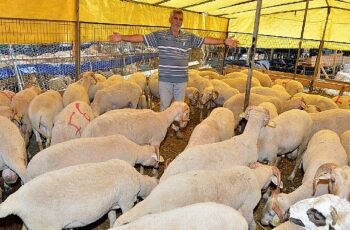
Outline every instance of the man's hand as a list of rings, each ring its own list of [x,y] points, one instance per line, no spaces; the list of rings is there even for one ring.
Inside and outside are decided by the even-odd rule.
[[[234,37],[232,38],[226,38],[225,40],[225,44],[230,47],[237,47],[239,45],[239,41],[235,38]]]
[[[118,42],[122,40],[122,35],[119,33],[114,33],[108,37],[109,41],[112,42]]]

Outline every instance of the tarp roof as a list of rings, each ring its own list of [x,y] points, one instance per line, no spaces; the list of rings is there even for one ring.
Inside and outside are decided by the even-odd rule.
[[[250,46],[257,0],[193,0],[189,1],[179,0],[136,0],[132,1],[110,0],[79,0],[79,7],[80,12],[79,17],[81,22],[130,25],[129,27],[120,27],[123,33],[142,33],[150,31],[141,26],[165,27],[169,26],[168,19],[169,13],[172,8],[180,8],[186,11],[185,16],[184,27],[204,36],[225,37],[227,32],[238,37],[242,46]],[[322,37],[323,30],[326,23],[327,16],[329,12],[327,27],[325,35],[325,48],[344,50],[350,50],[350,0],[310,0],[308,15],[306,21],[303,48],[317,48]],[[267,48],[297,48],[303,22],[306,0],[262,0],[262,6],[258,42],[258,47]],[[34,0],[30,1],[24,0],[1,0],[0,5],[0,18],[16,19],[21,18],[66,21],[76,22],[76,0]],[[101,35],[88,36],[90,31],[86,27],[82,27],[83,41],[94,40],[106,40],[106,35],[112,31],[107,31]],[[6,30],[2,25],[0,29],[0,34],[14,30],[14,26],[7,26]],[[13,34],[29,30],[23,27],[24,25],[17,26]],[[66,36],[61,39],[71,40],[73,31],[69,31],[70,36]],[[31,30],[41,25],[30,25]],[[57,24],[53,30],[58,31]],[[57,35],[53,40],[60,39]],[[44,41],[52,41],[51,38]],[[111,27],[107,30],[116,29]]]

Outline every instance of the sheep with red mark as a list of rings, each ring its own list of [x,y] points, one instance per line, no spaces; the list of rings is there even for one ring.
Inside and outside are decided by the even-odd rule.
[[[86,102],[80,101],[75,101],[64,108],[56,117],[54,122],[54,126],[52,132],[51,145],[52,145],[76,138],[80,138],[81,135],[85,128],[94,118],[94,116],[91,108]]]

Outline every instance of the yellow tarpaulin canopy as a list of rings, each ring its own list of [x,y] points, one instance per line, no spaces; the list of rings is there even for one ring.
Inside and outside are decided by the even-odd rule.
[[[251,42],[251,35],[253,31],[256,7],[256,1],[248,0],[194,0],[190,1],[176,0],[147,0],[131,1],[109,0],[79,0],[79,18],[81,22],[81,41],[105,41],[108,35],[114,31],[118,31],[124,34],[146,33],[169,26],[168,18],[171,8],[180,8],[185,10],[185,18],[183,27],[199,35],[221,38],[225,37],[227,32],[238,37],[242,46],[249,46]],[[74,0],[34,0],[30,1],[20,0],[13,1],[7,0],[1,0],[0,5],[2,10],[0,14],[0,43],[34,43],[71,42],[74,38],[74,26],[77,19],[76,14],[77,7]],[[308,13],[306,21],[303,48],[318,48],[322,36],[328,13],[328,21],[324,39],[324,48],[343,50],[350,50],[350,1],[341,0],[310,0]],[[263,0],[260,22],[258,42],[258,47],[267,48],[297,48],[302,28],[306,0]]]

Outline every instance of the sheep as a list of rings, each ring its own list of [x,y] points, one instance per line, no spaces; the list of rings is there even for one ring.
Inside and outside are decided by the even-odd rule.
[[[56,117],[54,122],[54,126],[52,130],[51,145],[55,144],[80,137],[85,128],[94,118],[94,116],[91,107],[86,103],[82,101],[76,101],[66,106]]]
[[[340,137],[341,141],[342,144],[347,153],[348,158],[349,160],[348,165],[350,165],[350,130],[346,130],[348,131],[343,132]]]
[[[148,144],[155,146],[157,155],[159,160],[159,147],[165,136],[168,128],[173,121],[179,121],[182,128],[186,126],[189,119],[189,108],[187,104],[183,102],[174,102],[167,109],[161,112],[154,112],[151,110],[140,110],[140,112],[132,112],[136,110],[129,109],[123,110],[123,109],[104,114],[98,117],[89,124],[85,129],[82,135],[84,137],[93,137],[110,135],[115,134],[121,134],[138,144]],[[157,129],[153,128],[157,127]]]
[[[97,84],[97,81],[94,73],[92,72],[86,72],[81,74],[80,79],[80,80],[76,82],[69,85],[65,91],[63,95],[63,104],[65,108],[68,104],[69,104],[75,101],[82,101],[88,104],[90,104],[89,95],[89,89],[91,85],[93,85]]]
[[[268,112],[269,110],[270,118],[272,119],[278,116],[277,109],[275,105],[273,103],[269,102],[263,102],[258,105],[259,106],[266,109]]]
[[[226,73],[225,78],[246,78],[247,76],[248,75],[242,72],[232,72],[227,74]]]
[[[31,86],[31,87],[25,89],[19,92],[13,97],[11,102],[11,106],[10,106],[13,112],[13,117],[14,121],[18,123],[20,129],[25,141],[26,145],[29,143],[29,138],[32,131],[32,127],[28,114],[28,110],[30,102],[38,95],[42,92],[40,88],[35,86]]]
[[[294,179],[296,171],[301,161],[302,154],[305,150],[307,146],[309,140],[311,136],[312,120],[307,112],[300,110],[293,109],[295,110],[290,110],[283,113],[270,121],[276,124],[274,128],[269,127],[265,127],[261,129],[258,140],[258,151],[259,161],[268,161],[268,162],[277,165],[277,157],[284,154],[291,153],[291,158],[299,157],[298,158],[295,169],[294,170],[289,178],[290,180]]]
[[[276,84],[270,87],[273,89],[278,90],[282,92],[286,92],[287,93],[286,89],[281,85]]]
[[[335,96],[337,97],[333,97],[332,100],[336,103],[339,108],[344,109],[350,109],[350,96]]]
[[[320,180],[327,180],[330,193],[339,197],[346,199],[350,201],[350,167],[346,165],[346,166],[339,167],[338,165],[328,163],[320,166],[315,174],[313,187],[315,193],[315,191]]]
[[[333,109],[337,109],[338,107],[336,103],[329,98],[318,95],[315,95],[303,93],[298,93],[293,96],[294,97],[301,97],[305,100],[306,104],[310,105],[314,105],[321,111],[323,111]]]
[[[306,229],[327,229],[342,230],[349,229],[350,223],[350,203],[347,201],[339,197],[333,195],[327,194],[319,197],[302,200],[295,204],[291,206],[290,211],[290,221]]]
[[[279,98],[251,93],[250,95],[249,106],[256,105],[258,105],[264,102],[269,102],[273,103],[276,107],[278,113],[283,113],[281,112],[287,111],[291,109],[303,108],[306,106],[302,98],[297,98],[282,102]],[[224,103],[223,107],[230,109],[234,114],[235,118],[235,127],[239,123],[241,119],[239,116],[243,111],[244,102],[245,98],[245,94],[241,93],[233,96]]]
[[[10,120],[14,119],[13,118],[13,113],[12,109],[8,106],[0,106],[0,116],[2,116],[8,118]]]
[[[37,177],[20,187],[18,191],[9,196],[0,206],[0,219],[14,213],[23,220],[24,224],[28,229],[43,230],[60,230],[64,228],[72,228],[84,226],[97,220],[102,217],[105,213],[109,212],[108,216],[110,221],[111,226],[114,221],[116,216],[113,209],[120,208],[125,212],[132,208],[138,196],[145,198],[157,184],[156,179],[141,175],[131,166],[126,162],[114,159],[105,162],[84,164],[72,166],[47,173]]]
[[[12,172],[14,172],[21,178],[22,182],[26,182],[25,175],[27,164],[27,157],[24,139],[23,138],[19,130],[14,123],[13,123],[8,119],[4,117],[0,116],[0,126],[2,130],[0,133],[0,166],[0,170],[2,170],[3,178],[6,184],[10,184],[15,183],[18,177]]]
[[[202,77],[198,74],[189,73],[188,81],[187,83],[187,87],[194,87],[198,89],[201,94],[205,88],[209,86],[213,86],[211,85],[211,81],[209,79]]]
[[[297,93],[303,92],[304,90],[304,89],[303,85],[299,82],[295,80],[289,79],[276,79],[274,82],[274,84],[282,85],[291,96],[293,96]]]
[[[330,109],[332,110],[328,110],[317,113],[311,113],[309,114],[313,121],[312,134],[313,134],[323,129],[329,129],[335,132],[339,135],[348,130],[350,130],[350,110],[344,109]]]
[[[11,91],[7,90],[2,90],[4,91],[0,91],[0,106],[8,106],[8,108],[11,104],[12,98],[14,97],[15,93]]]
[[[254,93],[267,96],[274,96],[282,100],[282,101],[286,101],[290,99],[291,97],[291,95],[286,92],[283,92],[279,90],[267,87],[252,87],[251,89],[251,93]]]
[[[252,76],[253,74],[253,77],[257,78],[262,86],[267,87],[271,87],[273,84],[271,79],[268,74],[265,74],[261,72],[256,70],[251,70],[253,71]],[[248,73],[248,69],[244,69],[246,70],[242,70],[241,72],[247,75]]]
[[[188,100],[187,104],[191,105],[192,106],[196,106],[198,102],[200,97],[200,93],[198,89],[194,87],[186,87],[186,92],[186,96],[185,100]]]
[[[255,230],[256,225],[253,219],[253,210],[256,206],[261,198],[261,189],[267,188],[271,181],[280,186],[280,174],[277,168],[272,166],[260,165],[251,167],[241,166],[232,167],[225,170],[197,170],[184,173],[173,176],[167,179],[156,187],[146,199],[139,203],[133,208],[119,217],[116,221],[115,226],[119,226],[133,221],[147,214],[153,214],[163,212],[195,203],[211,201],[227,205],[239,211],[249,224],[249,229]]]
[[[228,206],[212,202],[207,202],[203,203],[198,203],[174,209],[156,214],[152,214],[144,216],[128,224],[110,229],[111,230],[121,230],[142,229],[146,226],[154,230],[174,229],[181,230],[191,229],[192,230],[228,229],[243,230],[248,230],[248,224],[240,212]]]
[[[248,122],[243,134],[231,138],[227,140],[215,143],[194,146],[186,149],[175,158],[168,166],[160,179],[161,184],[165,180],[173,175],[193,170],[223,169],[237,165],[248,165],[249,163],[257,161],[258,157],[257,153],[258,151],[257,146],[257,142],[260,130],[263,126],[268,124],[269,120],[268,112],[264,109],[259,107],[248,107],[246,111]]]
[[[206,77],[207,75],[208,79],[220,79],[224,77],[222,76],[216,72],[215,71],[207,70],[201,70],[203,71],[199,71],[198,74],[202,77]]]
[[[193,146],[206,144],[218,142],[226,140],[234,136],[234,118],[233,113],[229,110],[225,108],[215,108],[208,117],[195,127],[191,135],[186,148],[189,148]]]
[[[103,75],[94,73],[96,80],[96,84],[94,84],[90,85],[89,90],[88,88],[89,101],[92,101],[97,91],[102,88],[106,86],[107,85],[106,82],[107,79]]]
[[[158,72],[159,71],[155,72],[149,77],[148,83],[149,89],[150,87],[151,94],[153,97],[160,98],[159,93],[158,79],[159,75],[158,77]]]
[[[141,72],[136,72],[129,76],[131,77],[127,78],[129,79],[127,80],[135,83],[141,88],[142,92],[144,92],[147,84],[147,80],[145,74]]]
[[[318,168],[325,163],[334,163],[340,166],[347,165],[347,157],[345,151],[342,146],[338,135],[332,131],[328,130],[322,130],[313,135],[303,156],[303,163],[304,175],[301,186],[300,186],[294,191],[288,194],[282,193],[274,193],[269,198],[264,208],[261,223],[265,225],[271,224],[275,226],[286,219],[286,212],[290,207],[290,206],[303,199],[312,197],[313,193],[313,179]],[[317,189],[315,195],[316,196],[322,195],[328,193],[328,189],[325,184],[321,184]]]
[[[154,147],[149,145],[140,146],[121,135],[113,135],[104,137],[84,138],[75,139],[60,143],[37,153],[31,160],[28,165],[26,173],[26,178],[30,180],[38,176],[47,172],[78,164],[100,162],[115,158],[123,160],[127,162],[131,165],[140,164],[146,166],[156,166],[157,158]]]
[[[221,105],[225,104],[223,103],[233,96],[237,94],[239,94],[239,92],[237,89],[233,88],[226,83],[220,80],[219,80],[214,79],[210,81],[212,85],[212,86],[207,87],[203,90],[201,100],[202,105],[203,104],[207,104],[211,100],[217,105],[223,106]]]
[[[247,79],[245,78],[230,78],[221,80],[230,86],[236,89],[241,93],[245,93],[246,89]],[[261,86],[260,82],[256,78],[252,78],[251,85],[251,87]]]
[[[108,111],[113,109],[128,108],[132,108],[136,109],[142,94],[142,90],[137,84],[133,82],[126,81],[124,82],[116,83],[104,88],[97,91],[94,98],[93,103],[92,101],[91,106],[94,116],[96,117]]]
[[[40,150],[43,150],[42,141],[40,135],[43,135],[46,139],[46,147],[50,146],[51,139],[55,116],[63,109],[62,97],[59,92],[51,90],[43,93],[34,98],[31,102],[29,106],[28,113],[30,121],[32,125],[34,134],[35,134],[38,145]]]

